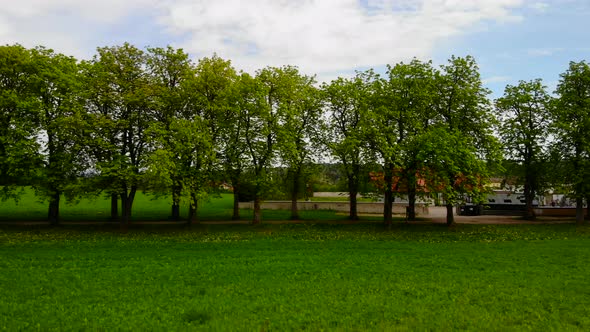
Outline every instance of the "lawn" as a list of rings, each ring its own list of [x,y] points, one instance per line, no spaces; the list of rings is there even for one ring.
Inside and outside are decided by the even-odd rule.
[[[590,330],[590,228],[571,225],[458,225],[453,228],[435,225],[411,225],[395,224],[390,231],[377,224],[365,223],[352,225],[300,224],[280,225],[213,225],[184,228],[144,226],[123,235],[114,229],[85,226],[50,228],[0,227],[0,330],[200,330],[204,331],[365,330]]]
[[[47,219],[47,203],[39,200],[31,189],[26,189],[18,202],[11,200],[0,202],[0,221],[43,221]],[[62,221],[108,221],[110,217],[110,200],[103,196],[91,198],[84,198],[74,203],[70,203],[63,200],[60,205],[60,216]],[[167,196],[157,196],[138,192],[134,202],[131,221],[165,221],[170,219],[171,213],[171,199]],[[198,216],[200,220],[209,221],[230,220],[232,216],[233,194],[221,194],[210,198],[199,203]],[[310,220],[345,220],[346,216],[337,215],[334,211],[318,210],[314,211],[300,211],[301,219]],[[263,220],[286,220],[290,218],[290,211],[267,210],[263,211]],[[241,210],[241,217],[246,220],[252,219],[252,210]],[[188,214],[188,206],[183,203],[181,207],[181,217],[186,218]]]

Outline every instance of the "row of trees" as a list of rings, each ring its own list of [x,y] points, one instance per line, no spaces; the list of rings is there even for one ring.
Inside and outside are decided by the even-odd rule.
[[[534,219],[533,198],[549,189],[567,194],[576,200],[576,219],[579,224],[584,222],[584,201],[588,206],[588,216],[590,216],[590,192],[588,187],[590,158],[590,66],[585,61],[581,62],[571,62],[567,71],[561,74],[561,78],[554,95],[550,95],[540,79],[529,81],[521,81],[515,86],[506,86],[504,96],[495,101],[499,119],[498,134],[503,143],[506,159],[511,161],[508,167],[508,173],[515,177],[523,187],[526,204],[526,219]]]
[[[339,161],[350,193],[350,219],[357,219],[356,198],[362,177],[367,175],[367,165],[383,177],[379,187],[384,198],[384,223],[391,223],[392,205],[397,192],[406,191],[410,202],[410,218],[415,218],[414,207],[417,196],[441,192],[447,205],[447,221],[453,223],[453,206],[466,196],[482,197],[490,172],[498,169],[503,149],[519,168],[528,202],[543,186],[542,165],[546,165],[547,143],[559,143],[559,162],[570,176],[561,180],[580,201],[590,196],[590,189],[585,185],[589,167],[588,127],[590,123],[590,70],[585,62],[570,64],[570,69],[562,75],[556,98],[551,98],[539,80],[508,87],[494,108],[482,83],[476,62],[472,57],[453,57],[440,68],[419,60],[389,66],[385,78],[370,70],[318,86],[313,77],[301,74],[296,67],[268,67],[251,74],[236,71],[229,62],[216,56],[193,63],[184,51],[170,47],[139,49],[126,43],[120,46],[99,48],[91,61],[80,61],[39,46],[31,50],[18,45],[0,46],[0,183],[3,199],[18,198],[20,186],[31,185],[49,202],[49,221],[58,223],[60,197],[105,194],[111,198],[111,217],[128,223],[136,193],[140,188],[172,196],[172,217],[179,220],[181,201],[189,206],[189,223],[196,220],[198,202],[226,181],[234,190],[234,218],[239,219],[238,197],[245,186],[253,193],[255,224],[261,221],[260,201],[274,189],[271,170],[281,168],[289,181],[293,218],[299,219],[296,202],[312,165],[327,158]]]

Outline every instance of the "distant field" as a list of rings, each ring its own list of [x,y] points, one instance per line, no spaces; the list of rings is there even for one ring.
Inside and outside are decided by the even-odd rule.
[[[79,220],[98,221],[108,220],[110,217],[110,200],[105,196],[100,196],[93,199],[85,198],[74,204],[62,200],[60,207],[60,211],[61,219],[65,221]],[[0,203],[0,220],[45,220],[47,215],[47,202],[41,202],[34,194],[32,190],[27,190],[17,204],[13,201],[8,201]],[[171,213],[171,199],[168,197],[158,197],[138,192],[134,202],[132,220],[169,220]],[[202,203],[199,207],[199,216],[209,219],[224,218],[228,214],[231,218],[232,196],[227,194]],[[187,212],[187,207],[185,204],[181,209],[182,216],[186,218]]]
[[[221,225],[199,226],[192,229],[165,227],[147,227],[124,234],[108,228],[78,227],[46,228],[0,227],[0,330],[79,330],[254,331],[318,330],[338,331],[441,330],[508,331],[535,330],[589,331],[590,324],[590,228],[571,225],[459,225],[450,229],[444,226],[396,224],[390,232],[378,224],[365,223],[353,225]]]
[[[0,221],[42,221],[47,219],[47,203],[39,200],[31,189],[26,191],[17,204],[11,200],[0,202]],[[110,219],[110,200],[103,196],[92,199],[82,199],[76,204],[67,203],[64,198],[61,203],[60,208],[61,221],[105,221]],[[171,197],[159,197],[138,192],[134,202],[132,220],[153,221],[160,221],[169,220],[171,215]],[[219,196],[210,198],[199,203],[198,212],[199,219],[208,221],[225,220],[230,220],[232,215],[233,199],[233,194],[222,194]],[[301,219],[312,220],[344,220],[346,216],[337,215],[332,211],[315,210],[317,211],[300,211]],[[290,211],[266,210],[262,212],[264,220],[285,220],[290,218]],[[252,219],[252,210],[242,210],[241,215],[244,220]],[[186,218],[188,214],[188,208],[186,204],[181,205],[181,217]]]

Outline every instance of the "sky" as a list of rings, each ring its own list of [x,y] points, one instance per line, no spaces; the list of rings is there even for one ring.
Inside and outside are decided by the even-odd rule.
[[[483,81],[492,92],[491,98],[501,97],[506,84],[515,85],[520,80],[542,79],[552,93],[570,61],[590,60],[590,0],[263,0],[0,0],[0,44],[20,44],[26,47],[41,45],[80,59],[91,59],[97,47],[121,45],[126,41],[140,48],[171,46],[184,49],[194,60],[215,54],[230,60],[237,69],[252,73],[266,66],[296,65],[304,74],[315,75],[318,81],[329,81],[339,76],[350,77],[358,70],[373,68],[380,73],[385,73],[386,65],[409,61],[414,57],[424,60],[432,60],[436,66],[444,64],[451,55],[462,56],[473,55],[478,63]]]

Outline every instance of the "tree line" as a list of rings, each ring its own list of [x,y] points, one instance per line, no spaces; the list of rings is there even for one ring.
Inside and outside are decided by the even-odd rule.
[[[24,185],[35,187],[36,193],[48,201],[48,220],[57,225],[61,197],[74,200],[85,195],[108,195],[111,200],[111,217],[128,225],[136,193],[139,189],[170,195],[172,219],[180,219],[181,202],[189,208],[188,223],[196,222],[198,203],[223,183],[230,183],[234,192],[234,219],[239,219],[238,198],[244,187],[251,191],[254,204],[253,224],[261,222],[261,200],[275,189],[272,170],[280,167],[288,180],[293,219],[299,218],[296,200],[305,187],[303,179],[314,164],[327,159],[338,161],[350,195],[350,219],[357,219],[356,198],[368,167],[378,174],[378,187],[384,199],[384,223],[391,224],[393,199],[403,189],[409,199],[409,219],[414,219],[416,198],[441,192],[447,207],[447,223],[453,223],[453,207],[468,195],[479,201],[484,197],[490,175],[504,169],[524,186],[528,218],[534,218],[532,199],[548,187],[557,188],[577,199],[577,222],[583,222],[583,203],[590,200],[590,66],[585,62],[571,62],[552,96],[540,80],[521,81],[515,86],[507,86],[503,96],[492,103],[473,56],[451,57],[446,64],[436,67],[429,61],[414,60],[388,66],[384,76],[368,70],[318,85],[314,76],[304,75],[294,66],[267,67],[250,74],[235,69],[230,62],[214,55],[193,62],[183,50],[171,47],[140,49],[128,43],[118,46],[98,48],[92,59],[81,61],[43,47],[28,49],[18,44],[0,46],[0,187],[2,200],[18,198]]]

